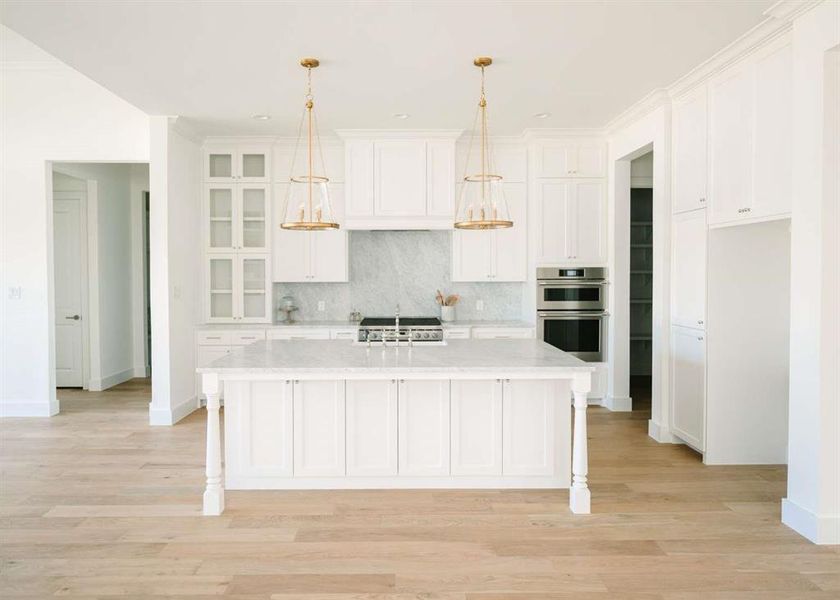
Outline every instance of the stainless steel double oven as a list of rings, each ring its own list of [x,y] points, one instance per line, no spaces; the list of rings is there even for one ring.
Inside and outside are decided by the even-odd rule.
[[[544,341],[585,361],[592,362],[603,362],[606,358],[606,335],[607,319],[606,302],[607,270],[601,267],[571,267],[559,268],[539,267],[537,271],[537,322],[538,334]]]

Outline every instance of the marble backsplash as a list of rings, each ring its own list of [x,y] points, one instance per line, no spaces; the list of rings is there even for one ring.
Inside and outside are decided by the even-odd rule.
[[[439,316],[439,309],[435,302],[435,290],[439,289],[445,294],[460,294],[461,300],[456,307],[456,317],[460,320],[494,320],[517,319],[522,317],[523,283],[452,283],[451,278],[451,252],[450,231],[351,231],[349,235],[350,279],[349,283],[275,283],[273,288],[275,311],[284,295],[291,295],[299,308],[296,320],[345,320],[354,309],[366,316],[391,316],[399,303],[402,316]],[[476,300],[483,300],[484,310],[476,310]],[[325,302],[325,311],[316,310],[321,299]]]

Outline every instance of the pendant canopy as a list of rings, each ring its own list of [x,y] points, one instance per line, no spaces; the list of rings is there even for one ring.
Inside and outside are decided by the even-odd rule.
[[[329,180],[326,174],[314,110],[314,99],[311,86],[311,71],[320,64],[317,58],[304,58],[299,62],[307,71],[307,87],[304,107],[291,167],[284,219],[279,227],[289,230],[318,230],[339,229],[339,224],[334,220],[329,191]],[[305,163],[298,170],[298,158],[303,140],[304,122],[306,126],[306,150]]]
[[[485,68],[493,63],[491,57],[477,57],[473,64],[481,69],[481,90],[465,168],[465,172],[458,197],[454,226],[458,229],[486,230],[512,227],[513,223],[510,219],[510,215],[504,192],[503,176],[495,173],[489,138],[487,122],[487,103],[484,86],[485,80]],[[479,131],[480,140],[476,141],[476,130]]]

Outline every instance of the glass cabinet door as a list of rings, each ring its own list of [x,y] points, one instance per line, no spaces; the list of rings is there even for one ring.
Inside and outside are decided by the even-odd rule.
[[[235,168],[237,159],[235,151],[214,151],[212,150],[205,153],[205,180],[211,182],[232,182],[236,177]]]
[[[268,270],[268,261],[266,257],[249,257],[245,256],[238,258],[240,266],[241,282],[241,321],[263,322],[269,318],[269,292],[270,280]]]
[[[239,221],[240,229],[238,249],[263,252],[267,251],[268,219],[268,186],[262,185],[242,185],[239,190],[240,194]]]
[[[208,320],[213,321],[220,320],[225,321],[233,319],[235,315],[234,304],[234,260],[233,255],[227,256],[213,256],[208,261],[208,268],[207,279],[209,296],[208,301]]]
[[[206,242],[208,250],[215,251],[229,251],[235,248],[234,231],[234,187],[219,187],[209,186],[205,196],[207,204],[206,208],[208,221],[207,226],[207,238]]]
[[[241,150],[238,155],[238,164],[239,166],[238,179],[248,182],[268,182],[268,157],[267,152],[260,150]]]

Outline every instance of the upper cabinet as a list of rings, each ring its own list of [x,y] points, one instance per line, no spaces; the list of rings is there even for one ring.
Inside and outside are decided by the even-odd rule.
[[[521,183],[507,183],[504,189],[506,199],[514,225],[510,228],[485,231],[463,230],[454,230],[452,234],[452,281],[473,281],[514,282],[527,280],[527,230],[526,185]]]
[[[347,229],[445,229],[451,227],[455,209],[454,163],[455,159],[455,134],[447,134],[439,138],[392,137],[347,137],[345,144],[346,224]]]
[[[785,216],[790,213],[791,195],[791,145],[792,141],[791,70],[791,48],[788,40],[782,40],[759,51],[753,56],[734,66],[711,81],[709,88],[710,210],[709,225],[720,225]]]
[[[535,146],[534,158],[535,176],[542,178],[600,178],[606,176],[606,151],[605,144],[600,140],[584,140],[554,141],[542,141]]]
[[[270,179],[270,165],[271,157],[270,146],[266,144],[225,146],[225,145],[207,145],[204,150],[204,181],[212,183],[268,183]]]
[[[269,185],[242,183],[240,184],[206,184],[203,203],[205,248],[207,252],[229,252],[234,251],[264,253],[269,251],[269,235],[268,231],[270,214]]]
[[[542,264],[573,263],[600,264],[606,261],[606,196],[603,182],[598,180],[578,181],[562,181],[540,180],[535,187],[537,211],[535,228],[537,236],[537,263]]]
[[[700,90],[674,103],[673,110],[673,212],[678,213],[704,207],[707,203],[707,89],[703,85]]]

